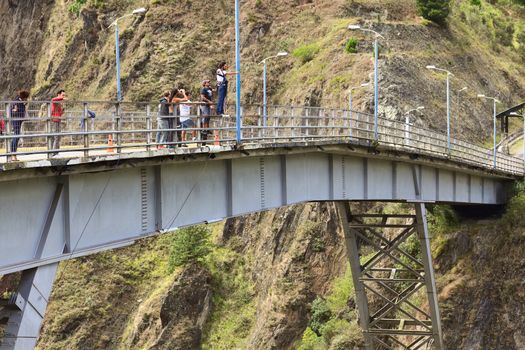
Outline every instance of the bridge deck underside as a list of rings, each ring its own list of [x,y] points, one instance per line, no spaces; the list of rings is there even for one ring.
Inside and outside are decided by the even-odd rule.
[[[234,159],[219,159],[203,161],[166,162],[160,165],[146,165],[133,168],[116,168],[101,172],[27,178],[14,181],[2,182],[2,200],[0,204],[1,239],[0,252],[0,274],[22,270],[77,256],[128,244],[134,240],[164,230],[309,201],[420,201],[471,204],[499,204],[505,201],[505,180],[480,173],[433,168],[432,164],[417,164],[351,155],[344,155],[319,152],[315,153],[253,157],[245,156]]]

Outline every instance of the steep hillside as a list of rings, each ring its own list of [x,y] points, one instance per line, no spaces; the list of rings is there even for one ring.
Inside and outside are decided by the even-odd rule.
[[[346,256],[335,210],[331,204],[306,204],[233,219],[213,227],[215,247],[203,266],[192,265],[169,272],[168,263],[173,234],[142,241],[133,247],[61,264],[38,349],[233,349],[360,349],[361,343]],[[525,99],[525,9],[509,0],[454,0],[446,26],[438,26],[418,17],[414,0],[242,0],[242,96],[245,103],[259,103],[262,95],[261,68],[258,61],[283,49],[292,54],[269,64],[269,90],[271,102],[346,107],[347,89],[372,78],[372,37],[346,29],[351,22],[378,30],[385,38],[380,40],[380,114],[399,119],[406,110],[422,105],[426,107],[417,124],[440,130],[445,128],[445,76],[425,69],[430,63],[453,71],[452,134],[482,144],[491,136],[491,106],[475,97],[479,93],[498,96],[507,107]],[[24,1],[0,0],[0,15],[11,20],[0,23],[0,65],[5,78],[0,83],[0,96],[8,98],[19,88],[30,87],[34,98],[48,99],[57,88],[64,87],[73,99],[108,99],[115,97],[114,31],[109,26],[114,19],[144,5],[147,14],[120,21],[124,100],[155,100],[161,91],[181,82],[196,90],[202,78],[212,78],[215,65],[222,60],[234,62],[233,1],[219,0],[88,0]],[[524,316],[523,273],[523,199],[520,193],[505,220],[461,221],[453,225],[449,210],[438,208],[432,219],[439,288],[447,347],[451,349],[524,349],[525,333],[520,325]],[[372,111],[372,90],[357,90],[353,104],[357,110]],[[356,54],[344,50],[349,38],[357,39]],[[469,88],[457,105],[457,91],[465,85]]]
[[[418,17],[414,0],[335,0],[282,0],[276,1],[246,0],[241,5],[242,73],[242,95],[245,102],[260,103],[262,92],[260,60],[281,50],[293,53],[290,57],[272,61],[269,68],[269,94],[272,102],[333,106],[346,106],[348,87],[370,79],[372,38],[360,32],[351,32],[346,29],[349,23],[358,23],[382,33],[380,60],[380,112],[390,118],[400,117],[404,111],[419,105],[426,106],[425,114],[417,123],[442,130],[445,126],[445,76],[424,69],[426,65],[433,64],[451,70],[456,76],[452,79],[453,101],[453,134],[475,139],[489,136],[490,107],[474,97],[479,93],[499,96],[506,106],[523,100],[523,55],[525,36],[523,8],[503,0],[496,2],[462,0],[452,1],[452,10],[447,26],[439,27]],[[180,82],[196,90],[202,78],[213,78],[214,69],[220,60],[234,61],[233,1],[197,1],[143,0],[118,1],[86,0],[31,2],[14,2],[2,0],[0,10],[22,28],[6,25],[5,46],[17,42],[17,54],[6,47],[2,70],[9,72],[7,82],[0,86],[0,96],[12,96],[16,87],[31,87],[35,98],[49,98],[58,87],[65,87],[72,97],[80,99],[106,99],[115,97],[115,78],[114,29],[108,27],[114,19],[141,6],[147,7],[147,14],[120,20],[122,77],[125,100],[155,100],[160,92]],[[371,111],[371,91],[356,91],[356,109]],[[470,87],[468,94],[462,96],[458,111],[454,92],[464,86]],[[349,38],[357,39],[357,53],[347,53],[344,46]],[[18,51],[24,56],[24,69],[16,66]],[[31,20],[24,14],[32,12]]]

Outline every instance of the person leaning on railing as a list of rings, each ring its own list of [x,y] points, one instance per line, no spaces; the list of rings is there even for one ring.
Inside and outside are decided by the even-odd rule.
[[[170,90],[166,90],[161,97],[159,107],[159,116],[157,120],[158,122],[157,128],[158,129],[156,136],[157,149],[161,148],[165,148],[168,141],[168,138],[170,126],[169,119],[170,121],[170,103],[169,99],[170,95]]]
[[[53,132],[60,135],[61,129],[61,120],[64,113],[64,108],[61,102],[65,100],[66,95],[64,90],[59,90],[56,97],[52,98],[51,113],[51,120],[54,125]],[[53,137],[52,149],[56,150],[60,149],[60,137],[61,136],[57,135]],[[59,153],[57,152],[52,152],[53,156]]]
[[[11,152],[16,153],[18,148],[19,137],[15,137],[21,134],[21,130],[22,124],[26,116],[26,104],[21,101],[28,101],[29,93],[27,90],[20,90],[14,101],[20,101],[12,105],[10,110],[11,122],[13,133],[16,136],[12,138],[11,143]],[[11,157],[11,161],[18,161],[16,154]]]

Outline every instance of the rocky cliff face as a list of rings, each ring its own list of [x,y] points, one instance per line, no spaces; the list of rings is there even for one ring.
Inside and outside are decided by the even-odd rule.
[[[0,81],[0,98],[14,98],[16,91],[23,88],[28,89],[34,86],[36,79],[37,65],[42,54],[43,41],[48,28],[49,19],[48,15],[54,6],[54,0],[48,0],[8,1],[0,1],[0,16],[2,20],[0,24],[0,67],[3,77]]]

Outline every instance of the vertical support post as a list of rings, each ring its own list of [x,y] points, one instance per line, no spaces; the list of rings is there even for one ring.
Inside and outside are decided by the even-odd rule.
[[[356,301],[358,308],[359,325],[364,331],[364,337],[366,349],[371,350],[373,349],[373,344],[368,333],[370,319],[368,305],[367,297],[363,283],[360,279],[361,273],[361,265],[359,257],[359,250],[357,244],[357,238],[355,232],[349,226],[350,207],[348,202],[336,202],[336,204],[340,220],[344,231],[346,248],[352,274],[352,278],[356,297]]]
[[[235,51],[236,61],[236,117],[236,140],[239,145],[242,141],[241,136],[241,109],[240,105],[241,99],[241,71],[240,48],[240,0],[235,0],[235,41],[236,47]]]
[[[149,151],[151,150],[151,143],[152,137],[151,133],[152,125],[151,112],[151,108],[149,104],[147,104],[146,109],[146,131],[147,129],[146,138],[146,150]]]
[[[116,135],[117,153],[121,153],[122,140],[122,136],[120,132],[121,130],[121,122],[122,124],[121,117],[121,103],[117,101],[116,106],[115,127]]]
[[[497,135],[496,118],[497,101],[494,97],[493,102],[493,168],[496,169],[497,165],[497,150],[496,139]],[[525,139],[524,142],[525,144]]]
[[[118,21],[119,20],[115,21],[115,36],[116,64],[116,69],[117,91],[117,102],[119,102],[122,100],[121,91],[120,67],[120,59],[119,38]]]
[[[376,35],[374,43],[374,58],[375,56],[374,63],[374,140],[378,142],[378,38]]]
[[[294,138],[295,136],[295,117],[294,108],[293,106],[289,107],[291,108],[290,112],[291,118],[291,137]],[[525,129],[525,126],[524,127]]]
[[[87,133],[88,131],[88,106],[86,102],[84,102],[83,105],[82,128],[83,136],[83,144],[84,150],[83,152],[85,157],[89,157],[89,137]]]
[[[522,151],[523,153],[523,170],[525,174],[525,116],[523,116],[523,135],[522,133],[523,147]]]
[[[276,142],[278,137],[278,131],[280,120],[277,112],[277,108],[274,107],[273,109],[274,113],[274,121],[273,126],[274,130],[273,135],[274,133],[274,142]]]
[[[451,152],[451,148],[450,127],[450,73],[447,72],[447,81],[446,79],[447,95],[446,97],[447,101],[447,147],[448,152],[449,156]]]
[[[261,110],[261,106],[258,106],[257,109],[257,127],[258,131],[257,134],[259,139],[262,139],[263,132],[262,125],[261,114],[262,116]]]
[[[57,271],[58,263],[54,263],[27,270],[23,272],[18,292],[12,299],[18,309],[9,318],[8,324],[5,330],[4,337],[0,350],[32,350],[36,345],[39,335],[40,329],[44,316],[52,289],[53,282]]]
[[[305,134],[307,138],[309,135],[309,109],[310,108],[306,107],[305,112]]]
[[[6,103],[5,106],[5,113],[6,117],[5,122],[5,129],[6,135],[10,136],[11,126],[10,103]],[[5,142],[5,147],[6,153],[10,153],[10,146],[11,142],[8,142],[13,139],[6,139]],[[5,161],[9,162],[11,160],[11,156],[7,156]]]
[[[51,126],[52,110],[51,103],[47,103],[47,111],[46,128],[46,132],[49,134],[54,132],[53,128]],[[47,159],[51,158],[52,154],[50,151],[53,147],[53,141],[54,137],[50,137],[48,134],[47,139],[47,151],[48,149],[47,155]]]
[[[267,73],[267,65],[266,60],[264,60],[263,77],[263,126],[266,127],[267,117],[267,83],[266,79]]]
[[[203,133],[202,127],[202,123],[200,109],[200,105],[196,105],[197,111],[197,123],[196,123],[198,131],[197,132],[197,136],[196,140],[200,142],[202,139],[202,131]]]
[[[432,330],[434,341],[434,345],[437,350],[445,350],[443,341],[442,330],[436,285],[435,276],[432,261],[430,242],[428,234],[428,229],[426,215],[425,203],[415,203],[417,230],[420,242],[421,251],[425,274],[425,282],[432,323]]]
[[[406,115],[405,120],[405,145],[408,146],[409,144],[409,140],[410,134],[409,136],[410,128],[410,116],[408,115]]]

